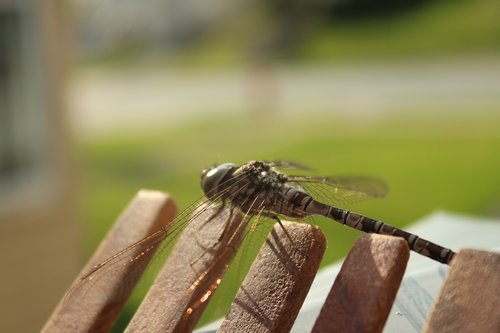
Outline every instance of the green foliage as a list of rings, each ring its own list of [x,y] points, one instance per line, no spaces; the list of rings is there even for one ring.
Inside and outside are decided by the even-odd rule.
[[[311,28],[309,36],[300,47],[299,53],[311,60],[316,60],[388,59],[409,58],[440,55],[447,56],[482,53],[497,53],[500,49],[500,22],[498,14],[500,9],[500,2],[493,0],[481,0],[479,1],[442,1],[428,2],[424,5],[388,17],[368,16],[363,19],[351,20],[344,20],[340,19],[321,23]]]

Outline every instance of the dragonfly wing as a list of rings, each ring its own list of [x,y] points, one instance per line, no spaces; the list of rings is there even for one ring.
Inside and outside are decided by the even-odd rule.
[[[223,203],[221,199],[228,189],[216,193],[210,201],[204,195],[183,211],[170,223],[147,237],[142,239],[104,260],[84,273],[70,289],[65,297],[65,306],[73,303],[77,304],[79,299],[97,294],[101,291],[108,290],[110,286],[116,285],[116,280],[120,280],[116,301],[122,295],[128,295],[128,291],[133,288],[141,274],[146,277],[146,280],[151,280],[164,263],[166,258],[171,251],[179,236],[192,221],[208,216],[205,225],[214,216],[212,212],[217,212],[218,218],[229,217],[228,210],[221,210]],[[243,192],[246,188],[242,186],[238,189]],[[147,264],[146,272],[142,271]],[[149,258],[151,261],[148,265]]]
[[[288,161],[276,160],[268,163],[278,168],[287,169],[295,169],[302,170],[310,171],[314,170],[310,167],[301,163],[293,161]]]
[[[201,214],[206,210],[215,207],[217,203],[207,202],[206,198],[201,198],[178,215],[172,222],[146,237],[134,243],[122,250],[116,253],[95,266],[90,268],[84,273],[78,279],[65,296],[65,304],[76,302],[80,299],[92,296],[89,294],[98,293],[102,290],[109,289],[110,285],[115,285],[114,279],[118,276],[122,276],[122,281],[119,285],[121,289],[116,295],[128,294],[128,288],[132,289],[139,278],[141,274],[146,275],[154,275],[157,270],[162,266],[166,257],[181,232],[192,219]],[[145,265],[148,265],[144,274],[143,271]]]
[[[385,196],[387,192],[387,187],[385,183],[377,178],[353,176],[332,177],[302,176],[289,176],[289,182],[297,184],[304,188],[310,195],[319,200],[326,203],[339,204],[346,204],[353,203],[372,198],[380,198]]]

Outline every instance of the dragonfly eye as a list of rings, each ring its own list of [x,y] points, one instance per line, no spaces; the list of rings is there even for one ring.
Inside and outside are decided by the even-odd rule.
[[[206,196],[210,199],[214,199],[218,197],[220,189],[219,186],[222,182],[224,178],[236,168],[236,165],[232,163],[225,163],[214,167],[208,168],[203,170],[201,176],[201,185],[202,189]]]

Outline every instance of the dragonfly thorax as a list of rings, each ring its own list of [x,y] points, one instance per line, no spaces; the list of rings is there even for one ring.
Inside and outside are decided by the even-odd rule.
[[[283,186],[288,180],[287,176],[283,173],[279,172],[276,168],[267,163],[263,161],[251,161],[241,166],[242,172],[243,173],[248,175],[251,182],[255,185],[273,189],[277,190],[282,188]]]
[[[272,194],[282,189],[288,180],[287,176],[268,163],[263,161],[251,161],[240,166],[230,163],[226,163],[203,170],[201,177],[201,182],[202,188],[208,199],[215,200],[227,200],[239,202],[238,197],[246,197],[263,193]]]

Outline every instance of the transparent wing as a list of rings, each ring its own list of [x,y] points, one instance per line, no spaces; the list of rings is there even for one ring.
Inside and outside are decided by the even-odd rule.
[[[129,291],[134,287],[149,259],[154,255],[144,275],[154,274],[163,264],[180,234],[190,222],[199,217],[206,215],[208,220],[211,216],[208,210],[218,211],[222,214],[229,214],[227,210],[218,210],[222,203],[217,200],[210,201],[203,196],[179,214],[176,217],[172,222],[146,237],[129,246],[106,259],[83,274],[70,289],[65,297],[64,304],[78,303],[78,299],[96,293],[109,287],[111,281],[118,275],[124,275],[127,279],[119,286],[124,290],[118,290],[117,295],[128,295]]]
[[[297,175],[293,175],[288,178],[290,183],[298,185],[304,189],[314,198],[324,203],[337,204],[348,204],[372,198],[380,198],[385,196],[387,192],[387,187],[385,183],[378,179],[369,177],[357,176],[329,177],[305,176]]]
[[[301,163],[293,161],[289,161],[275,160],[277,161],[273,161],[269,162],[269,164],[278,168],[287,169],[294,169],[311,171],[314,170],[310,167]]]
[[[80,277],[67,293],[64,300],[64,304],[72,304],[85,297],[93,297],[94,294],[107,289],[111,285],[117,285],[113,282],[116,276],[123,276],[122,282],[118,286],[121,288],[115,293],[118,297],[115,301],[120,301],[130,293],[141,276],[143,270],[151,258],[151,261],[147,270],[152,275],[163,263],[167,252],[168,254],[179,235],[191,219],[191,216],[196,216],[204,212],[199,209],[207,200],[205,199],[200,199],[179,215],[169,224],[164,226],[155,232],[120,251],[91,268]],[[214,206],[216,203],[209,203],[203,210]]]

